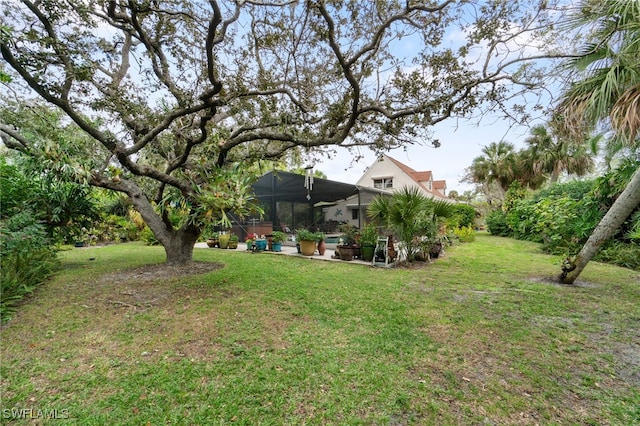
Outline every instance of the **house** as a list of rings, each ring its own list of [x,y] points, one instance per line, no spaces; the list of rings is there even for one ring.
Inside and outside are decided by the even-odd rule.
[[[326,207],[324,211],[326,221],[338,221],[361,227],[365,221],[366,211],[367,206],[378,193],[385,194],[390,194],[405,187],[417,187],[426,197],[443,200],[450,200],[446,194],[447,187],[445,180],[434,180],[432,171],[417,171],[387,155],[382,155],[373,163],[356,183],[356,187],[370,189],[365,193],[361,193],[352,196],[332,206]]]
[[[417,171],[387,155],[382,155],[370,166],[361,178],[357,181],[356,186],[388,190],[392,192],[406,186],[407,187],[417,186],[424,195],[430,198],[449,199],[446,195],[446,180],[434,180],[432,171]]]

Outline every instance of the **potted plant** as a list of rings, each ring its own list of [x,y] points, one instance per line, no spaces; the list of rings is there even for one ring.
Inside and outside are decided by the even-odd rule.
[[[231,233],[229,237],[228,248],[231,249],[237,249],[239,241],[239,240],[238,236],[233,233]]]
[[[272,250],[275,252],[280,252],[282,249],[282,244],[285,240],[287,236],[288,235],[281,231],[273,231],[271,235],[272,235]]]
[[[245,240],[247,248],[247,250],[252,250],[253,245],[256,238],[257,237],[255,233],[248,233],[246,238]]]
[[[211,248],[218,247],[219,245],[219,235],[217,232],[213,232],[209,238],[206,241],[207,246]]]
[[[378,234],[377,227],[373,223],[369,223],[364,225],[360,232],[360,240],[359,240],[361,248],[362,259],[366,261],[370,261],[373,259],[375,247],[377,244],[378,238]]]
[[[222,232],[221,234],[220,232],[219,238],[220,248],[223,249],[227,249],[229,240],[230,240],[230,234],[226,233],[227,232]]]
[[[316,250],[317,234],[309,230],[305,229],[300,229],[296,231],[296,238],[300,245],[300,250],[302,255],[308,256],[312,256]]]
[[[267,239],[265,235],[261,235],[261,236],[255,239],[254,243],[256,247],[256,250],[260,251],[264,251],[267,250]]]
[[[356,239],[357,231],[355,227],[348,224],[343,224],[340,229],[343,234],[341,238],[340,237],[341,242],[336,246],[340,259],[347,261],[351,261],[356,255],[356,248],[359,253],[359,246],[356,246]]]

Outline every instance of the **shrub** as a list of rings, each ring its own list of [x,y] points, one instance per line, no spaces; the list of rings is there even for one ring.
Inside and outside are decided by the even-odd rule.
[[[96,222],[89,232],[100,242],[118,242],[124,240],[134,241],[138,239],[140,232],[137,225],[127,217],[103,214],[101,220]]]
[[[512,235],[511,229],[510,229],[506,219],[506,214],[502,210],[498,209],[492,211],[487,215],[486,220],[487,227],[489,232],[493,235],[499,236],[503,236],[507,237]]]
[[[460,242],[473,242],[475,239],[475,232],[472,226],[464,226],[466,227],[461,227],[455,228],[453,232],[454,234]]]
[[[140,233],[140,239],[148,245],[159,245],[159,242],[149,227],[144,227]]]
[[[514,200],[510,203],[511,207],[505,214],[505,221],[510,231],[510,235],[518,239],[528,240],[536,242],[542,242],[542,238],[537,229],[537,223],[538,217],[535,210],[536,204],[530,199],[517,199],[519,200]]]
[[[48,278],[54,270],[56,265],[56,254],[49,244],[45,227],[36,221],[35,217],[28,211],[24,211],[0,222],[0,259],[2,266],[0,270],[0,287],[1,291],[0,308],[0,319],[3,323],[8,320],[15,309],[16,304],[27,294],[31,293],[34,289]]]
[[[602,217],[602,212],[599,208],[599,203],[586,193],[578,198],[575,184],[569,187],[573,192],[571,196],[565,194],[559,190],[563,185],[556,185],[552,196],[541,198],[537,196],[529,199],[521,199],[513,202],[510,209],[506,214],[506,222],[514,237],[520,239],[543,243],[545,251],[557,254],[564,254],[577,251],[586,240]]]
[[[593,188],[595,183],[593,180],[579,180],[562,183],[558,183],[551,185],[547,188],[542,189],[534,194],[533,199],[536,201],[547,198],[555,198],[567,197],[576,200],[580,200],[589,195]]]
[[[476,210],[473,206],[466,204],[456,204],[452,206],[452,217],[456,226],[461,228],[464,227],[473,227],[475,223],[476,214]]]
[[[633,215],[632,214],[628,221],[629,223],[628,230],[624,236],[626,238],[632,242],[637,243],[635,244],[640,244],[640,206]]]
[[[594,260],[612,264],[636,270],[640,270],[640,245],[633,243],[625,243],[617,241],[610,241],[600,248],[599,252],[594,256]]]

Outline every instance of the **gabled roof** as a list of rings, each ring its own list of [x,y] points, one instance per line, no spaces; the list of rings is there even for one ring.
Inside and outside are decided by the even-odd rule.
[[[432,180],[432,172],[430,171],[425,171],[421,172],[414,172],[414,179],[419,182],[427,182]]]
[[[433,181],[433,187],[436,189],[447,189],[446,180],[435,180],[437,181]]]
[[[429,194],[433,195],[435,197],[449,199],[444,194],[438,191],[434,191],[433,189],[446,189],[446,180],[433,181],[433,175],[432,171],[417,171],[410,167],[387,155],[383,156],[392,162],[414,181],[419,187]],[[428,182],[432,181],[432,188],[431,190],[422,182]],[[439,186],[435,186],[437,181]]]

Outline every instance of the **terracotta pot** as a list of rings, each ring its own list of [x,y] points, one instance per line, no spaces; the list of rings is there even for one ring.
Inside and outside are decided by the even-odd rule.
[[[324,240],[321,240],[318,244],[317,248],[318,250],[319,255],[324,255],[326,250],[326,244]]]

